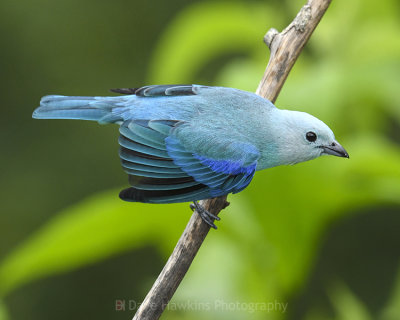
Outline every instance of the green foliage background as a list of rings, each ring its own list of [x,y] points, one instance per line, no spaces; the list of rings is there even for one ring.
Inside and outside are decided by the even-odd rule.
[[[282,30],[302,6],[303,1],[147,1],[42,1],[1,2],[0,34],[4,42],[0,55],[3,106],[2,127],[0,246],[0,319],[131,318],[134,310],[115,311],[115,300],[141,302],[172,249],[191,214],[187,204],[161,206],[125,203],[118,199],[118,191],[126,185],[126,178],[118,164],[117,128],[80,121],[34,121],[29,118],[41,95],[52,93],[75,95],[106,95],[108,88],[167,83],[195,83],[230,86],[254,92],[268,62],[268,50],[262,42],[263,35],[271,26]],[[294,68],[277,101],[278,107],[306,111],[325,121],[350,153],[350,160],[327,157],[290,167],[275,168],[258,173],[250,186],[241,194],[230,196],[231,206],[223,212],[218,231],[210,233],[173,300],[165,319],[243,319],[400,319],[399,227],[400,223],[400,100],[398,92],[400,81],[400,6],[397,0],[355,0],[350,2],[334,1]],[[257,310],[256,304],[286,303],[286,310]],[[238,304],[242,307],[216,307],[216,303]]]

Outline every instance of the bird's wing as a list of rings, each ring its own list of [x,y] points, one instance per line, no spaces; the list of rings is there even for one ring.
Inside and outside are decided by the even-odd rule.
[[[146,86],[138,88],[123,88],[111,89],[112,92],[123,94],[131,95],[133,94],[137,96],[146,97],[169,96],[193,95],[197,94],[199,89],[206,86],[194,85],[149,85],[151,86]]]
[[[221,150],[221,154],[226,154],[225,158],[214,159],[203,152],[196,152],[196,146],[191,145],[179,138],[175,129],[186,124],[182,121],[164,120],[133,120],[122,123],[120,130],[120,156],[124,170],[129,174],[129,181],[132,187],[121,191],[120,196],[123,200],[140,202],[163,203],[185,202],[204,199],[241,191],[249,184],[254,174],[259,154],[255,147],[247,143],[238,143],[222,139],[212,145],[214,152]],[[204,136],[201,140],[206,142],[211,140]],[[199,146],[198,151],[205,146]]]

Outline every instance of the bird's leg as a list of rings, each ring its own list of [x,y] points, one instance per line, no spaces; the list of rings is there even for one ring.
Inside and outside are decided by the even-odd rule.
[[[208,224],[211,227],[215,229],[217,229],[217,227],[214,223],[214,220],[220,221],[220,217],[217,216],[206,210],[203,206],[198,203],[198,201],[193,201],[192,205],[191,203],[190,206],[190,207],[193,211],[196,210],[204,222]]]

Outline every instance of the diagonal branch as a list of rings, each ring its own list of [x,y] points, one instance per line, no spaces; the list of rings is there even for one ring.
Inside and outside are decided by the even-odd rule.
[[[270,49],[271,53],[267,68],[256,92],[261,96],[274,102],[278,95],[290,71],[305,45],[330,4],[331,0],[309,0],[307,4],[301,8],[295,19],[280,33],[275,29],[270,29],[264,37],[264,41]],[[181,282],[209,231],[210,227],[203,221],[198,213],[194,212],[174,250],[156,281],[134,316],[133,320],[155,320],[159,318]],[[226,200],[226,196],[205,200],[200,203],[207,210],[216,215],[229,204]]]
[[[331,0],[309,0],[307,4],[303,6],[293,21],[280,33],[275,29],[270,29],[264,37],[264,42],[267,44],[271,51],[269,62],[266,69],[263,77],[256,92],[259,95],[274,102],[279,94],[282,87],[290,71],[311,35],[329,6]]]

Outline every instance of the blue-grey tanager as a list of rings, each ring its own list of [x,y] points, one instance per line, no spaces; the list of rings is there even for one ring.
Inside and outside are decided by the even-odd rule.
[[[269,101],[255,94],[231,88],[191,85],[157,85],[133,89],[118,89],[114,91],[128,95],[112,97],[89,97],[50,95],[43,97],[38,108],[33,113],[33,118],[44,119],[72,119],[93,120],[102,123],[116,123],[120,125],[120,156],[123,168],[129,176],[130,187],[120,192],[121,199],[128,201],[152,203],[169,203],[193,201],[208,198],[239,192],[248,186],[256,171],[276,166],[293,164],[313,159],[325,154],[348,158],[348,153],[335,139],[334,134],[325,123],[306,113],[278,109]]]

